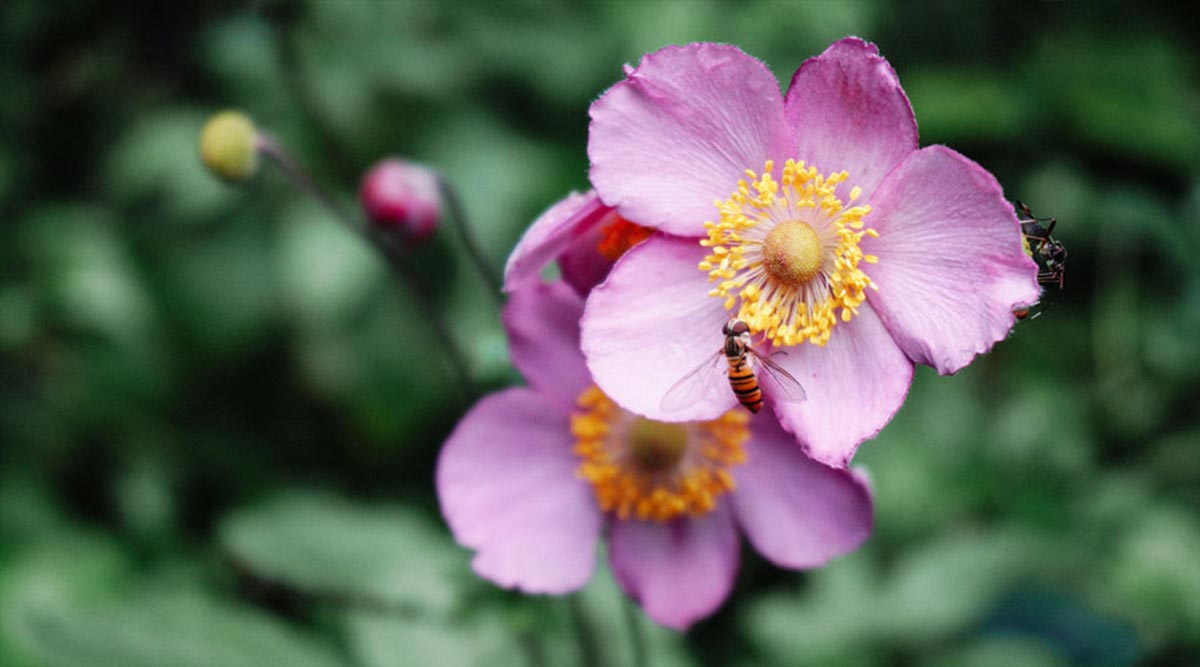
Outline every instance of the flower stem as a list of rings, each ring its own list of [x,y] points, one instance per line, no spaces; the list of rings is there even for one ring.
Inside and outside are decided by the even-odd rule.
[[[351,212],[320,187],[315,181],[279,142],[270,134],[259,131],[257,142],[260,153],[273,162],[287,175],[298,188],[315,199],[336,219],[356,234],[366,234],[366,229]]]
[[[354,233],[363,237],[381,251],[393,273],[406,284],[443,347],[457,378],[461,390],[465,396],[473,396],[473,381],[466,358],[458,346],[438,304],[431,296],[433,292],[425,283],[422,277],[403,256],[403,250],[388,236],[363,223],[319,185],[273,136],[259,131],[258,148],[263,155],[278,166],[298,189],[313,197],[337,220]]]
[[[540,637],[533,630],[529,630],[518,633],[518,639],[529,667],[546,667],[548,664],[545,649]]]
[[[472,396],[474,392],[471,373],[466,359],[456,343],[436,301],[432,296],[433,292],[426,284],[420,273],[414,270],[412,266],[402,261],[389,261],[392,271],[406,282],[420,307],[426,313],[426,318],[434,330],[437,338],[442,341],[448,359],[453,368],[459,383],[459,387],[464,396]]]
[[[580,592],[569,596],[567,600],[576,631],[580,653],[580,663],[586,667],[602,667],[603,663],[600,654],[600,639],[595,623],[584,604]]]
[[[471,259],[487,284],[492,297],[499,305],[503,305],[501,281],[493,270],[470,230],[470,224],[460,197],[448,181],[439,174],[437,180],[440,193],[449,210],[452,223],[458,232]]]
[[[639,612],[632,601],[623,597],[622,601],[623,615],[628,629],[633,657],[633,667],[648,667],[648,653],[645,638],[644,627]]]

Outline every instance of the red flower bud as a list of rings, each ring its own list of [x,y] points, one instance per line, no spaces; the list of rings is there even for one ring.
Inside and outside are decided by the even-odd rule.
[[[386,159],[375,164],[364,177],[360,189],[360,201],[367,217],[373,225],[380,229],[397,235],[405,246],[412,246],[421,243],[435,232],[442,216],[442,202],[439,190],[437,175],[430,169],[397,159]]]

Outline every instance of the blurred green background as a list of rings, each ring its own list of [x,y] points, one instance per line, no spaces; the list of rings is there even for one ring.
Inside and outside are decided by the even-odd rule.
[[[0,631],[0,664],[9,666],[629,664],[633,627],[641,628],[654,665],[1200,665],[1200,153],[1199,12],[1156,3],[613,2],[584,4],[429,2],[92,3],[9,0],[0,5]],[[288,146],[350,205],[359,175],[376,159],[394,154],[437,167],[458,187],[489,260],[497,270],[527,223],[569,190],[586,188],[587,105],[646,51],[689,40],[729,41],[767,62],[784,83],[798,64],[847,33],[873,40],[897,70],[915,108],[924,144],[946,143],[978,161],[1039,214],[1056,216],[1070,254],[1065,289],[986,357],[949,379],[918,371],[907,405],[856,461],[870,469],[876,486],[876,532],[865,548],[814,573],[778,572],[747,549],[735,595],[719,613],[682,637],[627,618],[607,572],[574,601],[508,595],[475,578],[438,517],[431,472],[441,440],[475,396],[462,392],[411,291],[392,280],[380,258],[269,167],[242,187],[214,181],[197,162],[195,140],[205,117],[219,108],[241,107]],[[417,253],[482,391],[519,381],[509,366],[495,306],[451,233]]]

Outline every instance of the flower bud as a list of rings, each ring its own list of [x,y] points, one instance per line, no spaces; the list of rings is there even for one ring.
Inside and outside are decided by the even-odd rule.
[[[199,146],[201,160],[208,169],[220,178],[229,181],[243,181],[255,173],[258,161],[257,134],[254,124],[248,116],[238,111],[222,111],[212,116],[201,131]]]
[[[360,201],[367,217],[373,225],[380,229],[397,235],[403,245],[410,247],[422,242],[435,232],[442,216],[442,203],[437,176],[431,169],[396,159],[386,159],[375,164],[364,177],[360,189]]]

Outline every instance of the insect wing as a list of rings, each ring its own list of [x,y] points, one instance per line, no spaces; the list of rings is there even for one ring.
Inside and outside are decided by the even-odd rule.
[[[663,396],[659,407],[665,412],[678,412],[697,402],[703,402],[714,397],[720,398],[721,392],[729,392],[728,380],[722,370],[725,360],[722,352],[718,351],[702,362],[672,385]]]
[[[773,400],[784,402],[803,402],[808,398],[803,386],[793,375],[766,356],[757,352],[752,348],[748,348],[748,352],[753,355],[755,362],[755,367],[760,383],[768,387],[768,393]]]

